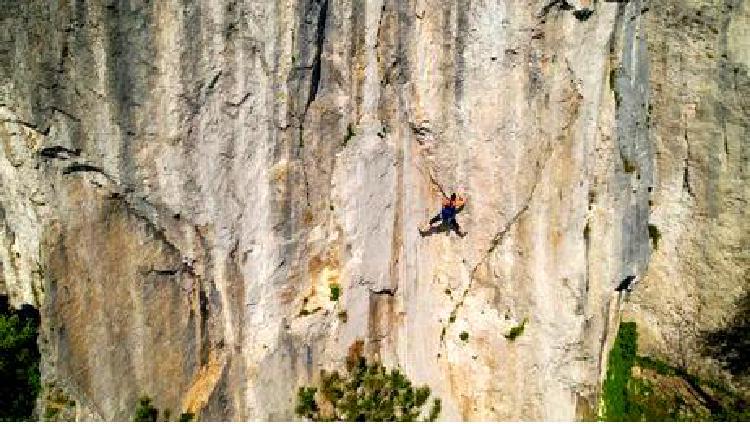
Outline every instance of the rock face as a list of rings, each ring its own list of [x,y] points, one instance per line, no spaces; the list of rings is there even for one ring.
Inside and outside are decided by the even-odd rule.
[[[750,362],[748,346],[750,315],[750,215],[748,211],[750,172],[748,168],[750,153],[750,48],[750,3],[739,1],[700,2],[664,1],[648,21],[648,42],[651,67],[650,140],[655,149],[653,203],[651,218],[654,250],[648,272],[640,288],[634,291],[626,310],[628,318],[636,320],[641,330],[640,346],[649,354],[671,359],[674,364],[705,375],[716,376],[750,395]]]
[[[748,55],[748,7],[740,0],[677,2],[540,1],[510,2],[414,0],[182,1],[111,0],[104,2],[3,1],[0,10],[0,287],[16,304],[31,303],[42,308],[43,381],[76,401],[78,419],[128,419],[140,394],[152,395],[156,407],[199,412],[202,419],[292,419],[296,387],[316,380],[319,370],[342,367],[348,346],[363,339],[367,354],[402,368],[416,384],[428,384],[443,401],[443,419],[568,419],[595,414],[600,377],[623,297],[613,290],[627,275],[645,275],[631,296],[627,312],[650,328],[648,348],[671,358],[680,353],[670,339],[686,320],[702,330],[722,326],[730,304],[748,288]],[[422,237],[416,228],[437,212],[442,193],[464,192],[470,201],[457,217],[467,237],[439,231]],[[662,234],[657,246],[649,235],[649,222]],[[523,333],[513,340],[505,336],[524,322]],[[337,301],[329,295],[332,283],[342,287]]]

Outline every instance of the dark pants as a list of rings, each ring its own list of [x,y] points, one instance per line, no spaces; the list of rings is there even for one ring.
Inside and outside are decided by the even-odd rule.
[[[439,213],[429,221],[429,224],[432,225],[440,221],[442,221],[447,225],[449,229],[455,230],[457,234],[460,234],[460,227],[454,216],[445,220],[444,221],[440,213]]]

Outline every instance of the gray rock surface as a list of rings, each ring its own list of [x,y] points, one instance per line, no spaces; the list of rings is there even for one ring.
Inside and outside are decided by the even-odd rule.
[[[129,419],[138,396],[149,393],[158,408],[199,413],[202,419],[292,419],[296,387],[315,381],[320,370],[342,366],[348,346],[364,339],[367,354],[403,368],[415,383],[428,384],[443,401],[442,418],[476,420],[570,420],[594,415],[600,379],[621,307],[647,327],[644,348],[671,357],[679,353],[670,337],[688,321],[705,330],[721,326],[732,302],[747,290],[748,8],[742,0],[630,2],[536,0],[523,2],[409,0],[189,1],[110,0],[105,2],[1,1],[0,15],[0,288],[16,303],[32,303],[42,308],[43,379],[76,400],[78,419]],[[458,217],[467,237],[441,232],[422,237],[416,229],[438,211],[441,193],[464,192],[470,201]],[[628,274],[642,276],[629,299],[613,290]],[[649,238],[649,222],[662,233],[658,247]],[[505,335],[525,321],[523,334],[512,341]],[[343,288],[338,301],[330,300],[330,284]],[[719,372],[716,360],[708,360],[707,372]]]
[[[650,36],[648,42],[652,71],[650,77],[652,91],[649,121],[651,145],[655,146],[654,181],[650,221],[654,235],[652,260],[642,285],[633,292],[624,317],[636,320],[641,327],[640,346],[645,353],[670,359],[672,363],[709,378],[717,378],[750,396],[750,384],[747,323],[750,316],[750,214],[747,207],[750,196],[748,162],[750,155],[750,59],[750,4],[743,1],[686,2],[664,1],[659,8],[664,12],[652,15],[648,22]]]

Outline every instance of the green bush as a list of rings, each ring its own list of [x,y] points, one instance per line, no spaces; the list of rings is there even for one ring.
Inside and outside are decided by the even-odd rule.
[[[159,416],[159,411],[152,403],[152,399],[148,396],[143,395],[138,401],[134,415],[133,421],[140,422],[150,422],[157,421]],[[195,414],[191,412],[184,412],[179,415],[178,421],[185,422],[193,421],[195,417]],[[169,421],[171,416],[171,410],[165,409],[163,412],[164,421]]]
[[[338,284],[334,283],[329,286],[330,288],[330,300],[335,302],[338,301],[341,293],[341,288]]]
[[[468,332],[464,331],[459,334],[459,336],[460,340],[465,341],[467,341],[469,337],[469,336]]]
[[[144,396],[139,399],[133,420],[139,422],[144,422],[156,421],[158,417],[158,410],[151,404],[151,400],[148,396]]]
[[[16,310],[10,309],[4,297],[0,302],[0,420],[20,421],[34,419],[34,408],[37,396],[41,388],[39,367],[40,357],[37,342],[39,320],[38,315],[34,309],[29,307]]]
[[[188,422],[193,421],[195,416],[193,413],[189,412],[184,412],[186,413],[182,413],[179,417],[179,422]]]
[[[523,334],[527,320],[528,319],[524,319],[520,325],[512,327],[508,335],[505,335],[506,339],[513,341],[518,337]]]
[[[423,413],[423,409],[432,393],[427,386],[413,387],[410,381],[397,369],[389,371],[379,363],[368,364],[364,358],[359,357],[347,362],[347,373],[342,375],[337,371],[329,372],[321,371],[320,387],[302,387],[298,389],[295,411],[297,415],[315,421],[416,421]],[[426,412],[426,419],[430,421],[436,420],[441,410],[440,399],[434,399],[430,410]]]

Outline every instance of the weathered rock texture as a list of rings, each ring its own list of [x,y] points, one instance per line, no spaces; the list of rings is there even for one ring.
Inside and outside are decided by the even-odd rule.
[[[717,377],[750,395],[750,248],[750,168],[750,22],[750,3],[743,1],[670,1],[662,1],[647,21],[648,44],[651,68],[650,142],[655,147],[653,201],[651,216],[654,249],[646,278],[632,297],[626,314],[640,324],[640,346],[646,353],[671,359],[674,364],[706,376]]]
[[[79,419],[128,419],[140,394],[151,394],[157,407],[198,412],[203,419],[291,419],[296,387],[316,380],[319,369],[341,367],[348,345],[363,338],[368,354],[402,367],[415,382],[428,384],[443,401],[443,419],[572,419],[593,414],[606,349],[622,299],[613,290],[626,275],[648,275],[636,288],[634,314],[651,328],[649,347],[669,356],[678,352],[670,339],[684,319],[706,329],[720,325],[734,297],[747,290],[748,11],[741,0],[682,2],[370,0],[206,1],[2,1],[0,5],[0,185],[0,288],[16,302],[40,305],[43,321],[44,379],[76,400]],[[470,201],[457,219],[469,235],[419,234],[416,227],[436,212],[441,193],[466,192]],[[658,225],[661,238],[652,264],[648,222]],[[504,336],[526,319],[524,333],[513,341]],[[338,302],[328,296],[332,282],[343,287]]]

